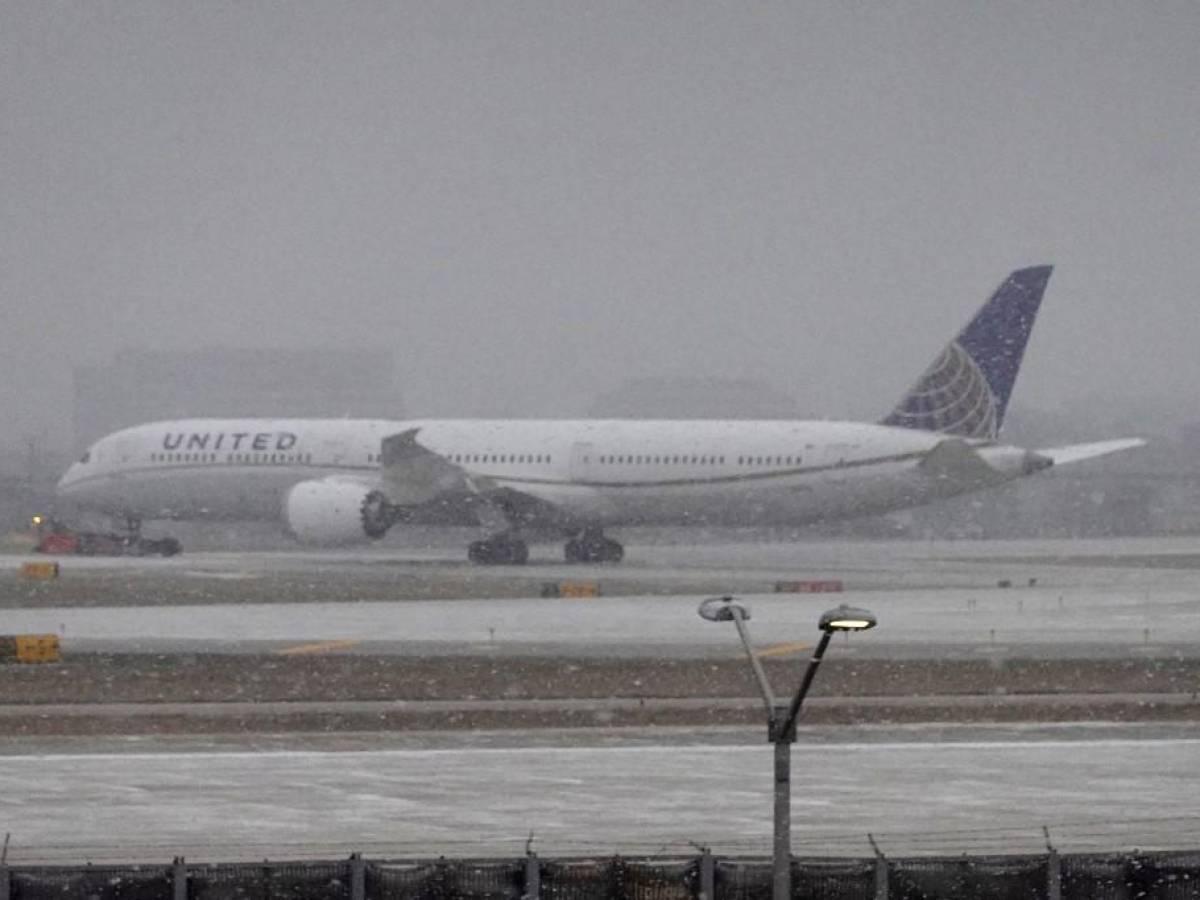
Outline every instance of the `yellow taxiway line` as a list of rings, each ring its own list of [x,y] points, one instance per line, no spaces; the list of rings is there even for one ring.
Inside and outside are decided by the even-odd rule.
[[[797,653],[806,650],[811,649],[812,645],[807,643],[798,642],[774,645],[756,652],[757,658],[764,658],[789,655]]]
[[[317,654],[330,651],[350,648],[359,644],[360,640],[333,640],[299,645],[276,650],[274,655],[296,655]]]

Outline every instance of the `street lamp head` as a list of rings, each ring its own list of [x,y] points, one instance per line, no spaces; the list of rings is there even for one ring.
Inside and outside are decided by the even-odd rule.
[[[737,616],[734,611],[744,620],[750,620],[750,612],[748,608],[738,603],[733,602],[733,596],[723,596],[706,599],[698,606],[698,612],[701,617],[710,621],[733,621]]]
[[[819,624],[820,629],[825,632],[842,631],[858,631],[870,629],[876,626],[877,620],[874,614],[864,609],[852,607],[842,604],[836,608],[829,610],[822,615]]]

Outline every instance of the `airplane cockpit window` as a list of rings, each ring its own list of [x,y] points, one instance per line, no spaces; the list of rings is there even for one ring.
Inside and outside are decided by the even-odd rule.
[[[80,458],[79,461],[81,464],[85,464],[89,463],[91,456],[90,451],[85,451]]]

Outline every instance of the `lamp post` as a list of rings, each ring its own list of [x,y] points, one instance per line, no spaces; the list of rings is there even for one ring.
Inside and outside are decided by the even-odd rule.
[[[875,616],[868,611],[843,605],[824,613],[818,622],[822,635],[796,692],[787,706],[777,702],[761,663],[753,649],[745,622],[750,618],[750,609],[734,601],[732,595],[704,600],[697,609],[702,618],[712,621],[733,621],[736,627],[762,695],[768,718],[768,740],[774,744],[774,775],[773,883],[772,900],[791,900],[791,853],[790,746],[796,740],[796,720],[833,633],[837,631],[858,631],[873,628],[877,623]]]

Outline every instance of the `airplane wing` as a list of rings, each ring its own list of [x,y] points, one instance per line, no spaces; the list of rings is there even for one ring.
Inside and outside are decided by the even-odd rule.
[[[1054,465],[1058,466],[1077,462],[1087,459],[1095,458],[1126,450],[1144,446],[1146,441],[1140,438],[1119,439],[1083,444],[1069,445],[1064,447],[1040,449],[1035,452],[1052,460]]]
[[[406,508],[406,521],[428,524],[482,525],[490,530],[501,531],[518,525],[527,528],[561,528],[570,524],[570,515],[552,504],[507,486],[498,485],[492,478],[473,475],[417,441],[418,429],[411,429],[383,439],[381,444],[382,490],[390,503]]]
[[[446,494],[466,492],[477,493],[495,486],[487,480],[469,475],[464,469],[418,443],[416,438],[419,430],[415,428],[384,438],[381,443],[382,488],[391,503],[408,506],[420,504]]]

